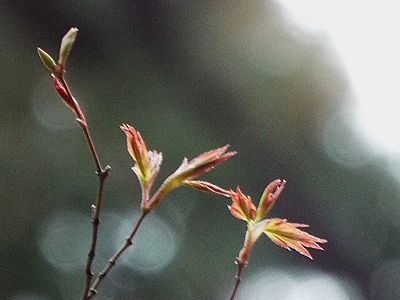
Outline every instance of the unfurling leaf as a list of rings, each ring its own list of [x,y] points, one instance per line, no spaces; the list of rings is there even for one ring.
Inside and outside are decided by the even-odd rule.
[[[228,206],[229,209],[232,215],[237,218],[240,219],[250,222],[254,220],[256,216],[256,208],[252,201],[250,197],[243,194],[238,186],[235,192],[232,191],[231,196],[232,201],[232,205]]]
[[[262,219],[266,216],[273,206],[286,185],[286,181],[284,180],[276,179],[267,185],[261,197],[257,210],[257,220],[261,220]]]
[[[319,250],[324,250],[319,244],[327,243],[327,240],[319,238],[299,229],[300,228],[304,228],[309,226],[305,224],[290,223],[285,219],[274,218],[269,220],[268,221],[264,228],[264,233],[276,244],[280,246],[289,250],[293,249],[312,260],[312,256],[306,248],[311,248]]]
[[[168,179],[172,187],[177,187],[183,185],[185,180],[190,180],[194,179],[207,172],[222,162],[235,155],[237,153],[234,151],[230,152],[226,152],[229,146],[230,145],[226,145],[226,146],[205,152],[201,154],[189,161],[186,157],[179,167]]]
[[[207,172],[222,162],[235,155],[237,152],[226,152],[229,146],[228,144],[226,146],[209,151],[201,154],[189,161],[185,158],[179,168],[165,180],[161,186],[148,202],[149,203],[142,204],[142,209],[149,211],[158,204],[165,195],[174,189],[183,185],[195,178]],[[210,190],[211,186],[209,186]]]
[[[142,204],[148,201],[149,194],[152,186],[159,172],[162,161],[162,153],[155,151],[148,151],[145,143],[139,132],[133,127],[127,124],[120,125],[122,131],[126,134],[127,140],[127,147],[128,151],[135,163],[134,167],[132,169],[136,175],[140,183],[142,191]]]
[[[134,170],[136,174],[141,179],[145,181],[149,174],[149,159],[147,153],[148,152],[145,143],[140,134],[137,130],[128,124],[124,124],[120,126],[122,131],[126,134],[127,140],[127,148],[130,155],[135,162]]]
[[[233,191],[229,191],[211,183],[205,181],[193,180],[187,180],[183,183],[188,186],[204,192],[215,193],[213,194],[221,195],[227,197],[231,197]]]

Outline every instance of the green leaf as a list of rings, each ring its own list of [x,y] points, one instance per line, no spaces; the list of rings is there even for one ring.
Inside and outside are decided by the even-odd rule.
[[[43,50],[42,49],[38,47],[37,50],[39,56],[44,66],[53,73],[56,69],[57,66],[55,62],[51,56]]]

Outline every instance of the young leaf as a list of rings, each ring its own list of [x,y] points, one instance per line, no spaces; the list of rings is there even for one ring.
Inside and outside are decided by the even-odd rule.
[[[264,233],[276,244],[280,246],[289,250],[293,249],[312,260],[312,256],[306,248],[311,248],[319,250],[324,250],[319,244],[327,243],[327,240],[319,238],[299,229],[300,228],[310,227],[306,224],[290,223],[285,219],[274,218],[269,220],[268,221],[264,229]]]

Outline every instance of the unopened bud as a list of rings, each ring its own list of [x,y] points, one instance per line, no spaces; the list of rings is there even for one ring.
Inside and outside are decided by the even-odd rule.
[[[37,51],[39,56],[43,64],[49,71],[53,73],[56,71],[57,67],[56,63],[55,62],[51,56],[46,52],[40,48],[38,46]]]
[[[188,180],[184,181],[184,184],[195,189],[202,191],[216,194],[221,195],[226,197],[230,197],[232,196],[234,192],[226,190],[218,186],[211,183],[205,181],[193,180]]]
[[[66,61],[69,55],[77,37],[78,29],[74,27],[73,27],[66,33],[62,39],[60,48],[59,57],[58,63],[64,67],[65,67]]]

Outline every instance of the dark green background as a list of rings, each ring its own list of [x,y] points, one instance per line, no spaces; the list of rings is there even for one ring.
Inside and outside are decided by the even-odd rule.
[[[112,173],[106,184],[99,254],[95,267],[97,271],[118,245],[115,241],[121,239],[115,228],[122,221],[128,227],[139,206],[139,186],[131,170],[132,162],[126,151],[125,137],[118,127],[122,122],[132,124],[143,134],[149,148],[162,151],[164,155],[161,179],[174,171],[184,156],[192,157],[203,151],[229,143],[239,154],[202,178],[225,187],[239,186],[257,202],[267,182],[284,177],[289,183],[271,215],[309,224],[311,233],[329,240],[324,252],[313,251],[314,261],[280,248],[263,237],[256,245],[243,275],[242,293],[254,278],[262,279],[266,273],[265,288],[274,277],[278,285],[282,274],[290,275],[294,286],[316,276],[337,284],[351,295],[340,299],[399,299],[400,260],[398,205],[399,197],[398,184],[385,167],[386,161],[383,157],[370,155],[362,148],[344,120],[350,86],[328,39],[323,35],[308,35],[299,29],[296,34],[285,21],[280,7],[272,1],[89,1],[0,1],[0,97],[1,101],[0,246],[0,299],[78,299],[84,280],[83,264],[88,247],[90,205],[95,196],[97,182],[92,161],[79,127],[52,88],[48,72],[41,64],[35,51],[38,45],[56,57],[61,38],[72,25],[80,28],[79,36],[70,59],[67,78],[71,88],[86,114],[102,162],[112,165]],[[169,254],[156,241],[167,241],[169,249],[175,249],[172,260],[157,272],[142,272],[126,266],[140,264],[134,257],[125,265],[117,265],[100,290],[99,299],[225,299],[232,283],[235,270],[233,261],[241,247],[246,227],[228,213],[226,199],[182,188],[172,193],[145,222],[138,242],[153,235],[152,224],[158,226],[158,236],[142,252],[156,253],[161,259]],[[291,287],[281,282],[279,297],[274,289],[259,290],[257,299],[287,299]],[[321,291],[318,298],[311,291],[299,300],[329,298],[330,290]],[[55,261],[49,261],[47,255],[49,251]]]

